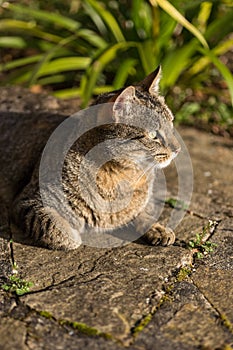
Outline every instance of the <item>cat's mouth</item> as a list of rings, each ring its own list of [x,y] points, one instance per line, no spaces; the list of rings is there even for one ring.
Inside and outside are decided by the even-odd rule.
[[[175,157],[178,154],[174,155],[173,156],[173,152],[171,155],[169,155],[166,153],[159,153],[161,154],[156,154],[155,156],[155,160],[158,167],[159,168],[164,168],[168,166]]]
[[[167,167],[170,163],[172,159],[170,156],[169,158],[167,154],[157,154],[155,157],[156,165],[158,168],[162,168]]]
[[[156,153],[155,158],[158,162],[163,162],[170,158],[166,153],[159,153],[161,154],[157,154]]]

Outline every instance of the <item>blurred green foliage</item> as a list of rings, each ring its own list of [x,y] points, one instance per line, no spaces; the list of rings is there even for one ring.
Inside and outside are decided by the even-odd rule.
[[[232,34],[233,24],[233,9],[231,0],[194,1],[176,0],[137,0],[101,1],[91,0],[53,1],[38,0],[6,1],[0,0],[0,37],[1,61],[0,66],[1,84],[21,84],[28,87],[38,85],[51,90],[56,97],[66,98],[79,96],[83,107],[87,105],[93,95],[120,88],[124,85],[139,81],[162,63],[163,75],[161,86],[164,93],[168,94],[168,102],[175,111],[184,111],[178,115],[178,120],[186,119],[189,114],[200,114],[200,99],[205,100],[213,96],[219,105],[218,91],[223,88],[225,92],[221,105],[228,105],[220,111],[220,119],[225,118],[231,125],[230,100],[233,101],[233,78],[231,72],[233,58],[229,59],[230,65],[221,58],[232,54],[233,40]],[[188,101],[191,89],[193,95],[198,94],[197,101]]]

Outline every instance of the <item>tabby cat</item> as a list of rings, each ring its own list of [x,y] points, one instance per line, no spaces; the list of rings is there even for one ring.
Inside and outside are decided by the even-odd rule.
[[[99,96],[91,108],[96,108],[100,118],[107,113],[111,113],[112,122],[104,123],[85,132],[71,146],[65,157],[62,169],[62,189],[58,189],[51,176],[46,186],[45,195],[48,200],[47,204],[42,200],[39,176],[41,154],[51,133],[67,118],[63,115],[52,116],[45,112],[35,119],[31,112],[20,115],[13,111],[10,116],[5,112],[0,112],[1,139],[0,178],[1,224],[9,223],[12,237],[20,241],[53,249],[74,249],[88,242],[85,235],[86,229],[93,228],[97,240],[98,234],[105,231],[118,237],[114,230],[121,228],[120,240],[124,241],[124,233],[127,235],[131,222],[141,213],[141,220],[134,225],[135,239],[142,235],[152,245],[160,244],[165,246],[174,243],[175,236],[172,230],[156,222],[148,226],[146,233],[140,226],[146,218],[147,203],[153,203],[153,183],[156,179],[156,169],[166,167],[179,152],[180,147],[173,133],[173,115],[159,94],[159,84],[161,73],[160,66],[140,83]],[[102,162],[101,166],[97,166],[95,160],[88,159],[87,155],[94,147],[105,144],[106,162]],[[113,205],[120,197],[128,199],[127,205],[111,210],[99,210],[106,203]],[[51,164],[47,163],[44,172],[49,172]],[[128,240],[135,240],[132,235]]]

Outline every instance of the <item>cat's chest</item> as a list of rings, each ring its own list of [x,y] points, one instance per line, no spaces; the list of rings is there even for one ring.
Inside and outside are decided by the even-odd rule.
[[[63,175],[65,194],[70,204],[75,215],[83,217],[87,223],[91,226],[113,229],[123,225],[127,225],[132,220],[146,207],[152,195],[152,189],[154,180],[154,176],[153,172],[147,172],[147,168],[140,167],[128,160],[112,161],[106,162],[103,166],[97,167],[91,162],[85,161],[85,157],[81,161],[77,161],[77,154],[75,163],[74,153],[72,157],[68,157]]]
[[[130,164],[127,166],[114,165],[106,163],[98,172],[96,178],[96,184],[99,191],[102,196],[106,199],[110,200],[114,200],[117,198],[128,198],[138,196],[141,198],[145,197],[145,193],[148,192],[149,187],[148,184],[148,179],[145,174],[143,169],[140,170],[139,168]]]

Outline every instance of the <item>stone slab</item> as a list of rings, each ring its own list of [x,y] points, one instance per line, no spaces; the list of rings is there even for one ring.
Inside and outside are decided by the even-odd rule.
[[[158,304],[163,293],[163,286],[167,278],[171,275],[173,271],[190,262],[190,252],[184,248],[176,247],[163,248],[149,246],[133,243],[125,247],[108,250],[98,250],[88,247],[83,247],[73,253],[51,252],[36,248],[32,252],[33,258],[28,255],[20,259],[22,246],[16,244],[15,253],[15,258],[21,267],[20,274],[34,283],[33,291],[20,299],[32,309],[50,312],[56,319],[64,319],[87,324],[103,332],[112,334],[116,338],[122,340],[126,339],[131,335],[131,330],[143,315],[150,313],[154,306]],[[22,266],[25,261],[25,268]]]
[[[163,349],[170,350],[175,349],[179,350],[218,349],[222,349],[227,345],[232,344],[233,340],[233,335],[221,322],[218,314],[208,301],[194,284],[191,280],[178,283],[170,293],[170,300],[168,299],[155,314],[148,326],[138,336],[134,345],[146,350],[152,350]]]

